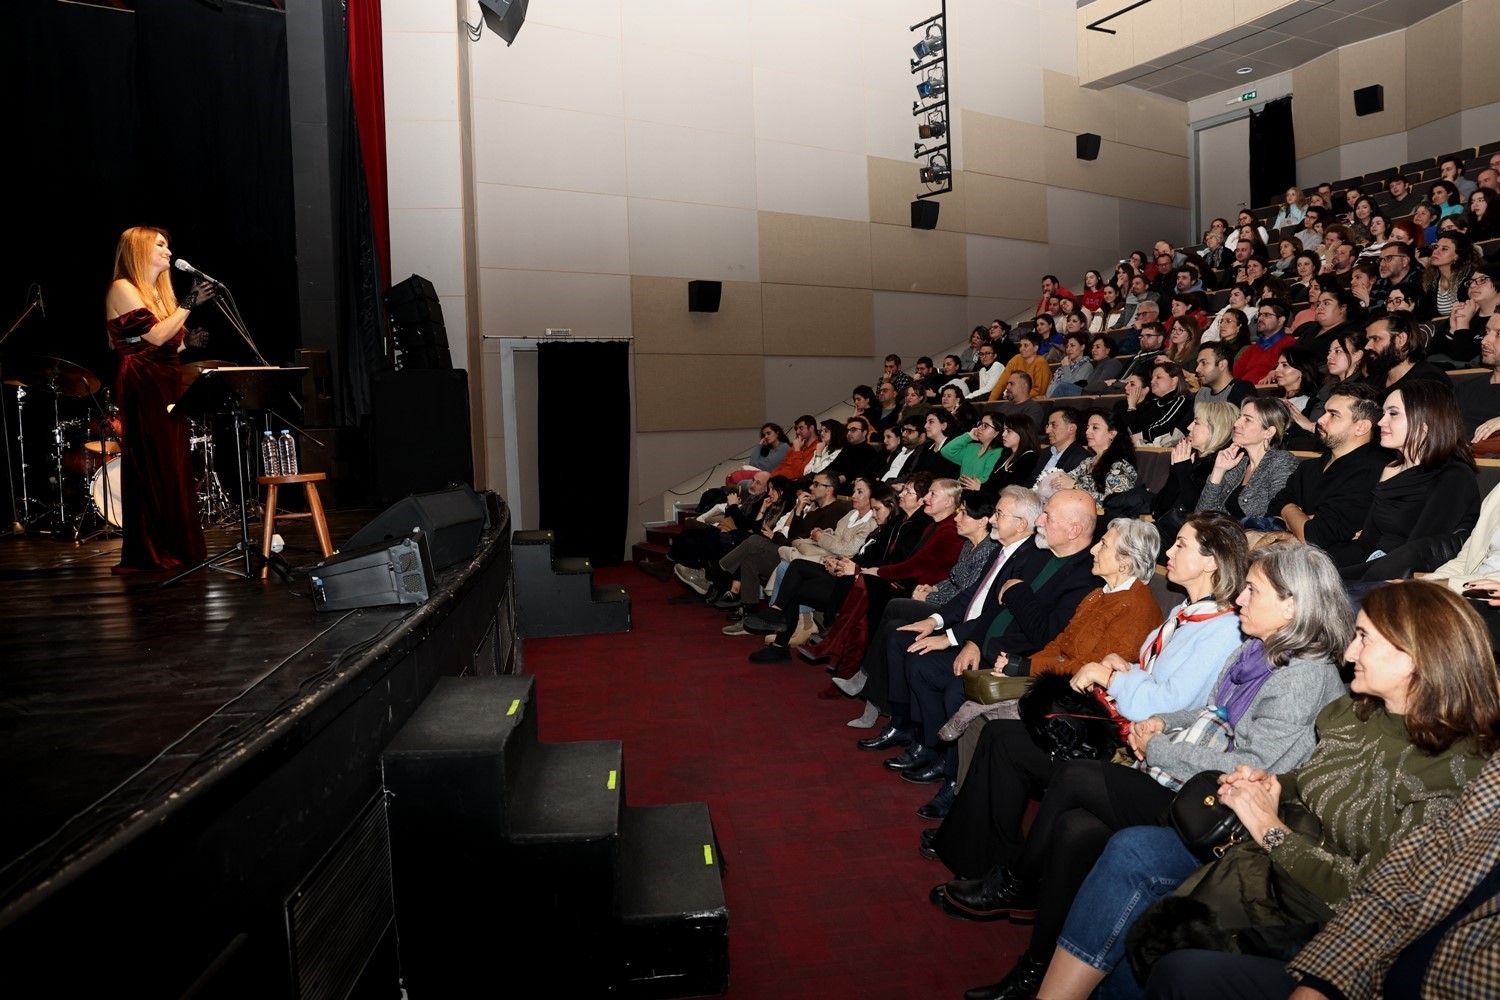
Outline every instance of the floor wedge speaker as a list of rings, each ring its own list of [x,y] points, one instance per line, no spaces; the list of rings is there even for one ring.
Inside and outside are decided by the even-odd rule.
[[[397,540],[384,541],[338,553],[320,562],[309,571],[315,607],[319,612],[391,605],[420,604],[428,600],[434,588],[432,560],[425,535],[418,529]]]
[[[351,537],[345,547],[350,549],[361,548],[410,536],[414,528],[422,530],[430,550],[430,566],[439,570],[471,558],[477,549],[481,535],[488,523],[488,507],[484,499],[466,485],[458,485],[443,491],[411,495],[393,504]]]

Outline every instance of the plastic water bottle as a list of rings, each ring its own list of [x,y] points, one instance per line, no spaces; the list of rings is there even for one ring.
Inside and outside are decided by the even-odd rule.
[[[298,475],[298,463],[296,443],[289,429],[283,429],[277,443],[277,448],[279,460],[280,474],[284,476]]]
[[[261,458],[263,469],[263,474],[267,476],[278,476],[282,474],[277,443],[270,430],[263,432],[261,443]]]

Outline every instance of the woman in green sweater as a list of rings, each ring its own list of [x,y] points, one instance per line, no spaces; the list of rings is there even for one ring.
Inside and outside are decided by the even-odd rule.
[[[1219,794],[1244,823],[1246,838],[1215,864],[1224,864],[1240,851],[1267,858],[1279,900],[1296,906],[1286,923],[1329,917],[1347,901],[1352,884],[1407,833],[1450,804],[1500,746],[1500,686],[1486,628],[1461,597],[1434,583],[1406,580],[1366,594],[1347,656],[1354,666],[1352,694],[1326,705],[1318,719],[1319,742],[1307,764],[1278,777],[1244,766],[1222,776]],[[1109,996],[1134,993],[1128,963],[1121,963],[1127,929],[1154,899],[1169,894],[1200,866],[1170,827],[1132,827],[1117,834],[1077,895],[1039,994],[1053,1000],[1087,997],[1110,973]],[[1272,901],[1246,899],[1254,913]],[[1228,929],[1237,928],[1232,914],[1220,913]]]
[[[941,456],[959,465],[959,479],[964,488],[978,490],[987,479],[1002,456],[1003,450],[1001,439],[1002,419],[998,414],[988,413],[982,415],[976,424],[968,433],[959,435],[948,441],[941,449]]]

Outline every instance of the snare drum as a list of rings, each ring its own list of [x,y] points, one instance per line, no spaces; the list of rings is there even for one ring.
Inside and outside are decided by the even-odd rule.
[[[119,457],[111,457],[102,468],[95,472],[89,481],[89,491],[94,508],[101,518],[116,527],[123,527],[121,502],[122,462]]]

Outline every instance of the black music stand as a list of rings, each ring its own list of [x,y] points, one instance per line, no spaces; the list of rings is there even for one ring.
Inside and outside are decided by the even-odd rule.
[[[232,546],[208,558],[198,565],[177,574],[162,583],[163,588],[202,569],[213,569],[249,578],[258,574],[264,563],[285,580],[289,579],[279,560],[267,560],[251,541],[248,513],[249,494],[245,476],[244,443],[248,426],[247,413],[267,410],[273,399],[278,400],[298,386],[308,369],[304,367],[223,367],[204,370],[191,384],[172,409],[174,413],[205,417],[230,412],[234,421],[237,473],[241,496],[240,511],[241,539]],[[243,568],[218,564],[234,556],[241,556]]]

